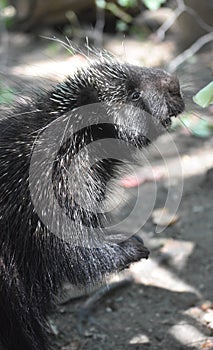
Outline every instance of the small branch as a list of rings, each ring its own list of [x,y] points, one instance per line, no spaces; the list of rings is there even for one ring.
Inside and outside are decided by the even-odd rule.
[[[189,14],[196,19],[197,23],[199,24],[201,28],[205,30],[207,32],[211,32],[213,31],[213,27],[207,24],[193,8],[186,6],[185,7],[185,11]]]
[[[95,42],[96,46],[101,47],[103,46],[103,34],[105,23],[105,8],[100,7],[96,5],[96,22],[95,26],[94,31]]]
[[[177,19],[185,10],[185,6],[183,7],[177,7],[174,12],[173,16],[165,21],[158,29],[156,32],[157,38],[161,41],[163,41],[165,37],[165,35],[169,28],[174,24]]]
[[[168,71],[172,73],[176,71],[177,67],[185,61],[190,57],[194,55],[197,51],[199,51],[201,47],[202,47],[209,42],[213,40],[213,32],[211,33],[209,33],[201,37],[195,42],[186,50],[179,55],[173,60],[170,63],[167,68]]]
[[[195,10],[190,7],[186,6],[183,0],[176,0],[178,5],[174,12],[173,16],[167,20],[160,26],[156,32],[157,37],[160,41],[164,40],[166,32],[167,32],[170,27],[174,24],[177,19],[183,12],[187,12],[190,15],[195,18],[200,27],[206,31],[211,33],[213,31],[213,27],[207,24],[200,16]]]

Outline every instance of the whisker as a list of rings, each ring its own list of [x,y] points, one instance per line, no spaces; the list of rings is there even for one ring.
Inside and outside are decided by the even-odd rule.
[[[54,36],[52,37],[43,36],[42,34],[41,38],[45,39],[59,43],[62,47],[66,49],[69,53],[73,55],[73,51],[71,49],[70,45],[67,44],[67,43],[60,39]]]
[[[65,127],[64,130],[63,134],[60,141],[60,145],[61,147],[64,139],[64,137],[66,132],[69,124],[69,120],[70,122],[69,118],[67,118],[67,122]]]
[[[27,114],[27,115],[30,114],[40,112],[42,111],[38,109],[34,109],[36,110],[29,111],[18,113],[11,114],[10,117],[14,117]]]

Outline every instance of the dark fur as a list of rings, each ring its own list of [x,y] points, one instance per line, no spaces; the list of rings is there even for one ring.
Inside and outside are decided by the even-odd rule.
[[[104,279],[107,274],[124,269],[132,262],[148,257],[148,251],[140,240],[134,236],[121,243],[103,242],[101,246],[79,245],[84,237],[82,225],[91,228],[101,226],[101,215],[92,213],[87,207],[83,210],[77,206],[75,202],[70,203],[72,195],[81,190],[78,186],[86,186],[93,201],[98,203],[106,194],[107,185],[110,179],[116,175],[119,163],[112,159],[101,160],[89,170],[92,175],[92,180],[86,184],[80,168],[80,162],[74,169],[80,176],[79,182],[71,190],[67,187],[64,173],[60,166],[60,160],[65,160],[65,168],[70,166],[71,152],[73,148],[76,154],[85,145],[94,140],[113,138],[126,140],[140,148],[150,142],[141,130],[147,127],[147,122],[131,115],[124,123],[120,115],[113,121],[114,104],[120,105],[125,104],[134,105],[152,115],[153,120],[164,125],[170,124],[170,117],[183,111],[184,106],[177,79],[160,70],[136,67],[102,59],[88,68],[77,72],[75,76],[58,85],[52,90],[38,94],[27,103],[17,106],[9,111],[2,119],[0,125],[0,295],[0,338],[3,346],[9,350],[46,350],[49,346],[46,329],[46,316],[63,281],[68,280],[74,285],[86,287]],[[53,168],[52,178],[55,194],[61,206],[76,223],[75,241],[66,242],[48,231],[34,209],[29,190],[29,169],[32,150],[35,145],[40,130],[61,116],[67,113],[79,114],[77,107],[103,101],[109,108],[108,112],[112,119],[112,124],[94,125],[82,130],[61,147]],[[141,97],[134,102],[133,91],[141,91]],[[51,155],[51,144],[48,151]],[[58,183],[62,184],[60,191]],[[103,227],[99,232],[105,232]]]

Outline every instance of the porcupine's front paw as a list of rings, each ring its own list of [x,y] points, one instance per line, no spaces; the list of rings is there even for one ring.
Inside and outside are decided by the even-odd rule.
[[[111,272],[120,271],[128,267],[132,263],[138,261],[143,258],[148,259],[149,253],[148,249],[144,245],[143,240],[139,236],[135,235],[125,241],[121,242],[114,246],[103,250],[98,250],[99,257],[102,261],[101,266],[107,266],[107,272]],[[125,280],[127,281],[121,279],[119,282],[113,283],[98,289],[95,293],[91,295],[81,307],[78,314],[78,330],[80,335],[85,335],[85,325],[89,322],[95,323],[96,327],[98,325],[92,316],[91,318],[92,309],[97,306],[97,301],[104,297],[109,292],[126,284],[127,283],[131,283],[131,280]],[[110,258],[108,261],[108,254],[110,254]],[[105,262],[105,264],[102,263]]]
[[[139,236],[135,235],[133,235],[133,236],[126,240],[118,244],[120,248],[120,252],[122,252],[122,257],[121,262],[123,263],[123,267],[121,264],[120,269],[121,270],[122,270],[128,267],[131,263],[136,262],[142,259],[148,259],[149,255],[149,250],[144,246],[144,242],[143,241]]]
[[[92,282],[93,285],[104,280],[106,275],[117,272],[121,271],[128,267],[131,263],[136,262],[142,259],[147,259],[149,255],[149,250],[144,246],[143,239],[135,235],[124,241],[117,243],[108,243],[103,245],[99,247],[94,248],[80,247],[76,248],[75,253],[70,252],[70,256],[73,256],[77,258],[77,261],[72,262],[75,267],[75,272],[78,271],[78,274],[76,280],[79,275],[77,282],[79,285],[83,285],[82,281],[87,283],[84,285],[88,285]]]

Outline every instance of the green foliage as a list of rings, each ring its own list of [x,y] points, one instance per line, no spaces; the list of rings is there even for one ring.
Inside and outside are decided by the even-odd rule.
[[[211,104],[213,104],[213,81],[212,81],[198,92],[193,98],[194,102],[203,108],[204,108],[210,105]]]
[[[137,37],[137,39],[142,41],[146,39],[150,34],[150,32],[148,28],[146,27],[142,28],[144,29],[142,31],[141,28],[136,25],[132,25],[129,30],[130,34],[134,36],[135,37]]]
[[[199,121],[193,129],[192,127],[192,131],[194,135],[201,138],[205,138],[211,136],[212,134],[212,130],[213,126],[211,122],[207,120],[201,119],[203,120],[199,120]]]
[[[166,2],[166,0],[140,0],[141,2],[145,4],[146,7],[150,10],[157,10],[162,4]],[[117,0],[117,4],[122,7],[126,8],[130,8],[136,6],[137,6],[138,2],[137,0]],[[96,5],[103,8],[106,8],[107,4],[105,0],[96,0]]]
[[[127,7],[127,8],[136,6],[137,4],[137,0],[117,0],[118,4],[123,7]]]
[[[118,20],[116,23],[116,30],[120,32],[124,32],[127,31],[128,27],[128,24],[125,22],[121,20]]]
[[[5,88],[3,86],[0,80],[0,104],[8,104],[12,102],[13,101],[13,97],[14,93],[11,89]]]
[[[111,12],[117,17],[119,18],[123,21],[127,23],[131,23],[132,21],[132,16],[127,13],[116,4],[114,3],[106,3],[106,7],[105,8]]]
[[[8,1],[6,0],[0,0],[0,9],[2,9],[6,7],[7,5],[8,7]]]
[[[112,4],[116,6],[120,6],[126,8],[130,8],[136,6],[137,6],[137,2],[139,1],[135,0],[117,0],[117,5],[116,2],[107,2],[104,0],[95,0],[96,4],[97,7],[105,9],[110,5],[111,6]]]
[[[10,28],[12,26],[14,19],[14,10],[12,6],[9,6],[9,4],[7,0],[0,0],[0,22],[1,20],[5,28]]]
[[[104,0],[95,0],[95,3],[98,8],[102,8],[105,9],[106,5],[106,1]]]
[[[196,136],[201,138],[205,138],[210,136],[212,135],[213,127],[213,122],[210,120],[200,119],[196,119],[196,123],[189,113],[180,118],[185,127],[189,129],[192,134]],[[213,104],[213,81],[212,81],[198,92],[193,98],[194,102],[203,108],[207,107],[211,104]],[[174,125],[174,130],[177,126],[177,123],[173,123]]]
[[[165,0],[142,0],[146,7],[150,10],[157,10],[159,8],[161,8],[159,7],[167,1]]]
[[[197,137],[202,138],[206,138],[212,135],[213,129],[213,122],[209,119],[202,119],[198,117],[195,117],[193,114],[189,113],[185,113],[182,117],[181,115],[180,121],[178,118],[173,121],[172,126],[172,130],[174,131],[177,129],[181,128],[189,131],[189,133]]]
[[[130,8],[137,7],[139,3],[139,1],[145,5],[149,10],[155,10],[159,8],[162,4],[166,2],[166,0],[117,0],[116,2],[112,2],[104,0],[95,0],[97,8],[98,8],[110,11],[115,17],[119,18],[116,24],[116,28],[119,32],[123,32],[128,30],[128,25],[132,24],[133,17],[126,11]]]

